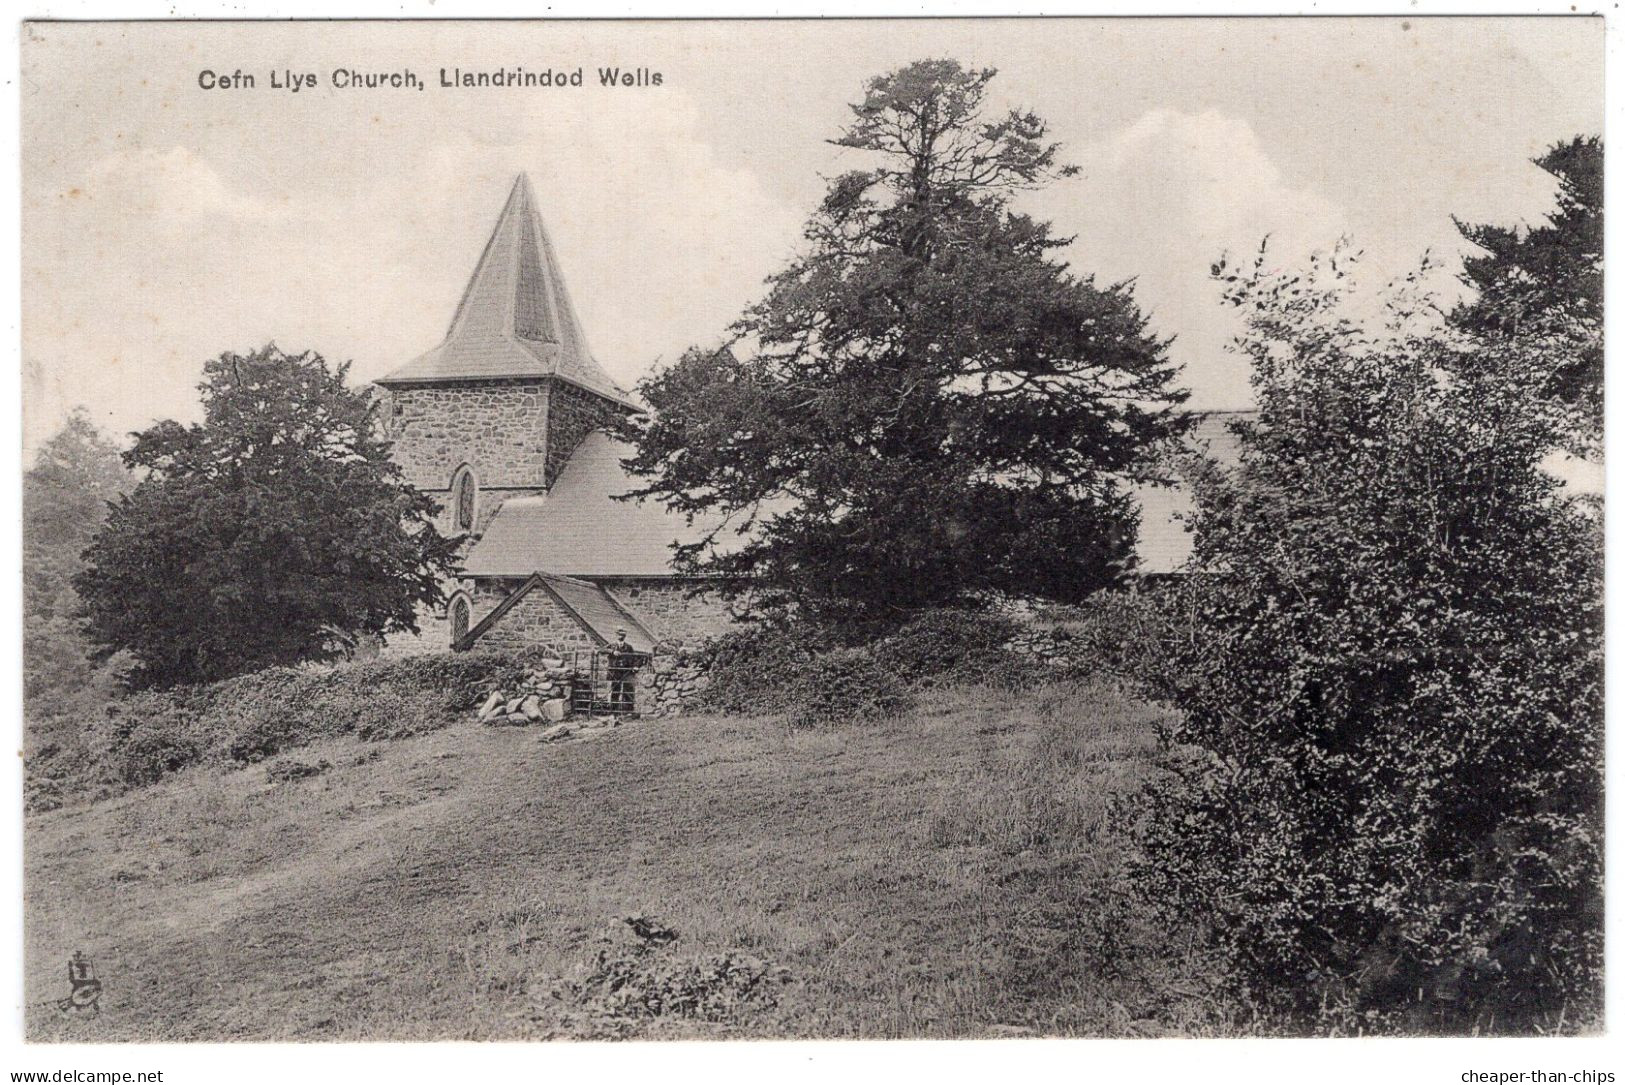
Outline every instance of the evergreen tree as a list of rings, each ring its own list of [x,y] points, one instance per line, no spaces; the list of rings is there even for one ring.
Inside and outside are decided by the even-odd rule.
[[[968,71],[952,60],[931,60],[873,79],[836,144],[863,156],[866,167],[837,177],[805,229],[807,251],[770,279],[768,294],[735,325],[735,350],[694,351],[640,385],[652,412],[637,425],[629,467],[653,480],[638,494],[727,523],[702,542],[677,553],[680,569],[730,576],[774,604],[815,612],[886,617],[995,590],[1074,600],[1120,576],[1131,562],[1135,518],[1123,484],[1147,446],[1181,429],[1174,369],[1123,282],[1103,287],[1071,273],[1053,254],[1069,240],[1009,206],[1010,195],[1069,175],[1041,119],[1024,110],[991,117],[984,105],[993,70]]]
[[[1542,398],[1571,412],[1571,444],[1593,451],[1600,448],[1603,387],[1603,147],[1598,137],[1577,137],[1553,147],[1534,162],[1557,181],[1556,208],[1545,223],[1529,229],[1457,222],[1462,235],[1485,252],[1465,258],[1462,279],[1475,293],[1452,312],[1453,323],[1477,337],[1537,341],[1552,366],[1540,390]]]

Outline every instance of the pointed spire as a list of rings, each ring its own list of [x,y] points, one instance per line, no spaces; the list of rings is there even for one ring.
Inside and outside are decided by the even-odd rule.
[[[555,376],[630,406],[629,396],[594,361],[573,306],[550,239],[543,224],[529,179],[523,172],[517,178],[454,315],[445,340],[435,349],[378,381],[384,383]]]

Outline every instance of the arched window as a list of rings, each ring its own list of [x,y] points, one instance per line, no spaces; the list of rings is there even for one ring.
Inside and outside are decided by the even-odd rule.
[[[451,601],[449,612],[451,635],[451,641],[454,646],[467,635],[470,625],[470,607],[468,597],[460,594]]]
[[[473,530],[476,520],[477,485],[472,469],[465,465],[454,474],[452,488],[453,530],[459,532],[469,532]]]

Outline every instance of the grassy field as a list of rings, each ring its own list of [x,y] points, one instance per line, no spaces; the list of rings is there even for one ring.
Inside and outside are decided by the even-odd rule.
[[[271,784],[265,764],[231,771],[205,766],[119,798],[29,816],[25,830],[28,1035],[39,1040],[431,1039],[984,1036],[1235,1032],[1242,1027],[1200,977],[1212,974],[1179,933],[1147,923],[1123,894],[1121,838],[1106,803],[1149,771],[1155,712],[1106,684],[1060,684],[1017,695],[975,688],[937,689],[897,720],[826,731],[792,731],[776,719],[693,718],[640,722],[548,745],[531,730],[466,726],[386,743],[333,739],[290,755],[325,772]],[[64,1015],[46,1002],[66,995],[65,959],[76,948],[94,957],[106,988],[99,1017]],[[667,944],[640,941],[620,917],[655,916],[679,935]]]

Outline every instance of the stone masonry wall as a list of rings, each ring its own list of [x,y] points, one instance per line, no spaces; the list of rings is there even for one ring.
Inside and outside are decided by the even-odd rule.
[[[465,462],[473,468],[477,489],[476,537],[482,533],[504,501],[511,497],[543,493],[552,484],[583,437],[612,418],[617,409],[600,397],[549,378],[469,381],[405,387],[379,387],[385,434],[393,443],[391,454],[413,486],[442,502],[438,528],[452,532],[450,501],[453,475]]]
[[[592,637],[559,606],[542,586],[533,588],[479,638],[478,647],[491,649],[520,650],[548,646],[560,651],[575,647],[592,647],[595,643]],[[471,627],[479,622],[516,589],[517,585],[510,581],[478,582],[472,594]]]
[[[617,409],[598,396],[561,382],[554,382],[549,392],[546,422],[547,426],[544,485],[551,488],[576,448],[590,431],[604,426],[617,416]]]
[[[480,490],[514,487],[538,489],[544,485],[547,412],[547,380],[474,381],[385,388],[382,395],[386,434],[393,443],[391,454],[413,486],[430,493],[449,491],[453,473],[465,461],[473,467]]]
[[[453,580],[445,586],[447,603],[437,607],[427,607],[420,604],[416,608],[416,618],[419,634],[394,634],[385,638],[380,650],[384,657],[396,657],[451,650],[451,634],[449,614],[449,602],[456,592],[469,592],[473,582]],[[477,601],[470,595],[471,608],[470,629],[483,614]]]
[[[659,654],[653,658],[650,665],[639,672],[636,689],[636,701],[639,711],[646,715],[662,716],[679,714],[710,685],[710,657],[703,654]]]
[[[647,626],[666,651],[690,651],[737,627],[717,595],[707,591],[691,599],[688,587],[670,584],[607,580],[598,582]],[[479,640],[482,647],[591,646],[592,640],[540,587],[535,588]],[[518,581],[494,580],[476,582],[471,592],[471,629],[518,587]],[[440,644],[449,644],[449,634],[441,635]],[[438,625],[446,624],[441,614]]]
[[[714,591],[704,591],[692,596],[693,587],[679,583],[605,579],[597,581],[644,623],[660,643],[668,648],[695,647],[708,640],[731,631],[738,625],[730,615],[722,599]]]

